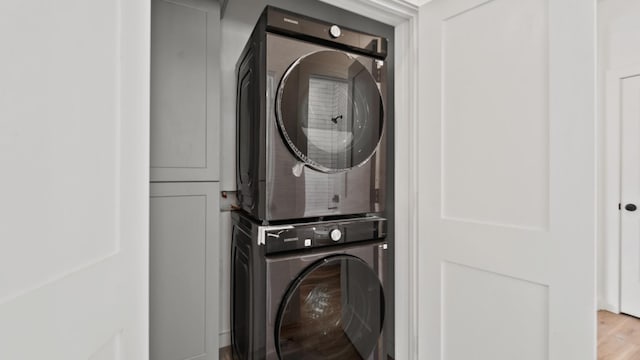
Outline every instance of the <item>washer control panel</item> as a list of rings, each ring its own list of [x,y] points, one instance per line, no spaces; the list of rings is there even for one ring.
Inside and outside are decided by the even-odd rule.
[[[267,254],[288,251],[339,245],[347,243],[381,239],[386,237],[386,219],[375,216],[360,217],[342,220],[292,224],[288,225],[261,226],[258,230],[263,232],[261,238]]]

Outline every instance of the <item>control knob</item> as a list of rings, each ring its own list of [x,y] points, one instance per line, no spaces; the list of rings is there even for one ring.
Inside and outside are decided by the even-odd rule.
[[[332,25],[329,30],[329,33],[332,38],[337,38],[341,36],[341,29],[340,27],[336,25]]]
[[[342,237],[342,233],[339,229],[335,228],[337,229],[332,229],[329,233],[331,240],[335,241],[333,242],[338,242]]]

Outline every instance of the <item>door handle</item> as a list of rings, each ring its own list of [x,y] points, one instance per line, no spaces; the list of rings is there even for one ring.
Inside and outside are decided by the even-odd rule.
[[[629,203],[631,204],[626,204],[625,206],[625,210],[632,212],[637,210],[637,206],[634,204]]]

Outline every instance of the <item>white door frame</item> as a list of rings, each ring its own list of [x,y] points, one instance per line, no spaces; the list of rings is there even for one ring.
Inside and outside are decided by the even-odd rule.
[[[395,27],[394,44],[395,62],[394,67],[395,87],[395,111],[394,115],[395,145],[394,152],[395,168],[395,231],[394,235],[396,259],[403,259],[395,262],[395,359],[418,359],[417,319],[418,315],[418,276],[417,259],[418,247],[417,224],[417,102],[417,50],[418,6],[405,0],[320,0],[326,3],[375,19]]]
[[[627,78],[640,75],[640,63],[627,67],[609,70],[606,75],[604,133],[604,155],[602,167],[604,174],[603,229],[604,237],[602,253],[604,276],[603,282],[600,286],[602,290],[600,293],[604,298],[599,299],[599,308],[616,313],[620,312],[621,253],[620,212],[619,208],[621,189],[621,141],[620,137],[621,125],[621,82]]]

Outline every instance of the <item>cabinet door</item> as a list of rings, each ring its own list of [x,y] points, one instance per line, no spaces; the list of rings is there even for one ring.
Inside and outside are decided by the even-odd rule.
[[[219,4],[213,1],[183,0],[174,1],[152,0],[151,37],[151,181],[219,181],[219,77],[220,19]]]
[[[219,183],[151,183],[150,216],[150,360],[212,360],[218,358],[218,237]]]

